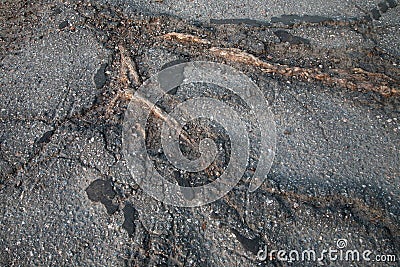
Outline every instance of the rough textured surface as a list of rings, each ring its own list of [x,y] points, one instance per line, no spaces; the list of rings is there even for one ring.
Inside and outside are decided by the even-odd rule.
[[[396,255],[397,263],[386,263],[392,266],[398,264],[400,248],[400,124],[399,84],[399,7],[395,1],[300,1],[273,2],[249,1],[243,4],[229,1],[156,1],[144,6],[142,1],[62,1],[33,3],[21,1],[5,1],[0,8],[1,37],[0,94],[0,266],[264,266],[286,266],[284,262],[274,259],[267,263],[257,260],[256,255],[260,248],[295,250],[336,248],[337,239],[347,239],[349,249],[370,250],[375,254]],[[127,104],[140,83],[167,66],[191,60],[206,60],[227,63],[247,74],[261,88],[275,115],[278,136],[277,155],[266,182],[255,193],[248,193],[245,183],[241,183],[221,200],[199,208],[178,208],[165,205],[150,198],[134,182],[126,166],[121,150],[121,125]],[[323,264],[346,267],[350,262],[330,262],[325,259],[320,262],[295,262],[295,266]],[[332,76],[355,83],[354,88],[343,82],[327,82]],[[235,52],[228,57],[215,54],[216,49]],[[305,70],[312,70],[320,79],[309,79]],[[352,262],[353,266],[368,266],[376,263]]]
[[[212,19],[245,19],[266,20],[286,14],[323,16],[330,17],[354,18],[363,14],[361,10],[357,8],[357,5],[366,1],[329,1],[329,2],[318,0],[304,1],[306,0],[296,1],[292,0],[283,2],[279,1],[269,1],[263,0],[238,2],[233,0],[227,0],[211,2],[202,0],[190,1],[173,1],[169,0],[157,1],[150,3],[140,0],[131,1],[117,0],[102,0],[106,3],[119,4],[125,8],[128,12],[136,10],[161,13],[166,13],[187,18],[193,20],[200,20],[204,21]],[[377,1],[369,1],[373,3]]]

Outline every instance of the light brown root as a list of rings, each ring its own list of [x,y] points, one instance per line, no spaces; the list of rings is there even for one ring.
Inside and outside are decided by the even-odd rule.
[[[133,85],[137,86],[141,84],[141,80],[139,75],[135,64],[132,60],[130,56],[128,51],[122,45],[118,45],[121,59],[120,76],[120,82],[125,85],[128,86]]]
[[[134,93],[129,89],[133,86],[140,86],[141,80],[139,75],[135,64],[131,58],[128,51],[126,50],[124,46],[120,45],[118,46],[120,53],[120,64],[119,75],[118,79],[120,84],[122,88],[117,91],[116,93],[108,103],[106,109],[106,114],[112,114],[114,109],[118,104],[119,101],[130,101]]]
[[[146,99],[136,94],[132,96],[132,98],[145,104],[150,107],[152,107],[152,112],[156,117],[161,119],[162,120],[170,127],[176,130],[177,131],[181,128],[180,124],[172,117],[170,116],[160,108],[155,105]],[[195,143],[188,135],[183,132],[181,132],[180,137],[188,144],[193,146]]]
[[[333,69],[328,73],[315,68],[311,68],[291,67],[287,65],[273,64],[265,62],[250,54],[239,49],[233,48],[225,48],[213,47],[209,50],[213,55],[227,60],[244,64],[256,67],[267,73],[273,73],[288,77],[295,77],[307,81],[314,80],[330,86],[336,85],[354,90],[369,91],[373,91],[381,94],[386,97],[393,96],[399,96],[400,92],[399,87],[393,79],[382,73],[372,73],[359,68],[355,68],[351,70]]]
[[[180,33],[175,32],[171,32],[164,35],[162,37],[167,40],[171,40],[173,41],[175,40],[182,43],[193,43],[207,45],[211,44],[211,42],[205,39],[203,39],[193,35]]]
[[[307,82],[313,81],[317,81],[329,86],[339,86],[353,90],[366,91],[371,91],[376,92],[386,97],[395,96],[400,96],[400,90],[398,82],[386,75],[381,73],[374,73],[366,71],[360,68],[355,68],[351,70],[337,69],[330,69],[327,73],[317,68],[309,68],[295,67],[273,63],[266,62],[246,52],[236,48],[230,48],[210,47],[209,52],[213,55],[222,58],[226,60],[260,68],[264,73],[272,73],[291,78],[294,77]],[[202,44],[211,44],[208,40],[202,39],[194,35],[173,32],[163,35],[164,39],[175,41],[182,44],[191,44],[195,43]]]
[[[236,48],[224,48],[212,47],[211,49],[210,47],[210,52],[216,56],[232,61],[248,65],[250,65],[264,69],[268,72],[275,72],[279,69],[278,68],[272,64],[265,62],[254,56],[248,53]]]

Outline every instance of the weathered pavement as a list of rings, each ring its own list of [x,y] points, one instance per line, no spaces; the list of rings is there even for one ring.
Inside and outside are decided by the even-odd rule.
[[[142,1],[77,1],[29,4],[23,1],[5,1],[1,8],[0,169],[0,266],[241,266],[286,265],[276,259],[266,263],[256,259],[257,251],[267,245],[269,249],[301,250],[313,248],[318,251],[336,247],[337,239],[347,239],[347,249],[372,250],[374,255],[396,255],[397,263],[329,261],[325,259],[318,264],[337,266],[398,265],[400,246],[400,155],[399,50],[400,8],[395,1],[332,1],[329,5],[315,1],[288,1],[284,3],[260,1],[237,5],[230,1],[217,1],[215,5],[205,1],[162,1],[144,5]],[[262,89],[275,117],[278,135],[277,154],[266,182],[255,193],[248,193],[246,184],[240,184],[222,200],[199,208],[178,208],[167,206],[150,198],[136,185],[126,168],[121,150],[121,127],[124,112],[132,94],[140,84],[168,64],[194,60],[223,62],[243,71]],[[315,261],[291,263],[297,266],[315,266]]]

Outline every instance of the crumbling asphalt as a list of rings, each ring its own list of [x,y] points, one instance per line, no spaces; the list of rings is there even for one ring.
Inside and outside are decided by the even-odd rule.
[[[330,265],[335,266],[397,266],[400,255],[400,185],[399,22],[399,7],[395,1],[288,1],[284,2],[250,1],[240,4],[233,1],[155,1],[149,4],[139,1],[45,1],[32,3],[22,1],[4,1],[1,6],[0,139],[0,266],[286,266],[285,262],[275,258],[262,261],[256,257],[259,249],[294,250],[337,248],[338,239],[346,239],[348,249],[371,250],[374,255],[396,255],[397,262],[336,261],[325,258],[319,261],[293,262],[294,266]],[[226,63],[244,72],[260,87],[274,115],[278,140],[274,162],[265,182],[256,192],[249,193],[245,182],[239,183],[225,198],[198,208],[176,208],[151,199],[134,181],[126,165],[122,151],[121,131],[125,111],[130,99],[142,82],[169,65],[196,59]],[[232,52],[229,57],[215,52],[217,48]],[[332,82],[329,78],[336,75],[344,82]],[[184,34],[180,40],[169,33]],[[150,142],[152,147],[160,145],[156,140]]]

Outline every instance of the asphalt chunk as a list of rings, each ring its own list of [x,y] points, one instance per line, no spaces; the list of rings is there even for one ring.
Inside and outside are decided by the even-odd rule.
[[[124,208],[123,209],[124,217],[124,221],[122,226],[127,232],[130,237],[132,237],[135,232],[136,228],[135,220],[137,220],[139,216],[139,214],[138,212],[132,204],[128,202],[129,203],[126,203]]]
[[[307,39],[292,35],[292,34],[284,30],[279,30],[274,32],[274,33],[281,41],[282,42],[287,42],[294,45],[303,44],[310,44],[310,41],[308,40]]]
[[[61,30],[69,26],[69,22],[68,21],[64,21],[59,24],[59,29]]]
[[[55,131],[54,130],[50,130],[50,131],[45,132],[41,138],[37,141],[37,144],[42,144],[50,142],[51,138],[53,135]]]
[[[379,9],[383,12],[387,12],[388,8],[388,5],[384,2],[382,2],[378,4]]]
[[[240,233],[240,232],[233,228],[232,227],[231,231],[235,236],[240,243],[242,244],[243,248],[251,252],[256,255],[260,248],[262,244],[262,242],[261,238],[257,237],[251,239],[246,237]]]
[[[94,202],[99,202],[103,204],[106,208],[107,209],[107,213],[111,215],[112,214],[116,212],[119,206],[112,203],[112,199],[116,196],[116,192],[113,189],[112,185],[110,181],[99,179],[94,181],[87,187],[86,192],[89,199]]]
[[[376,20],[378,20],[381,16],[380,12],[379,11],[377,8],[375,8],[371,10],[372,17]]]
[[[105,71],[108,65],[109,64],[105,63],[101,65],[94,76],[94,81],[96,88],[97,89],[101,89],[105,85],[107,77]]]

